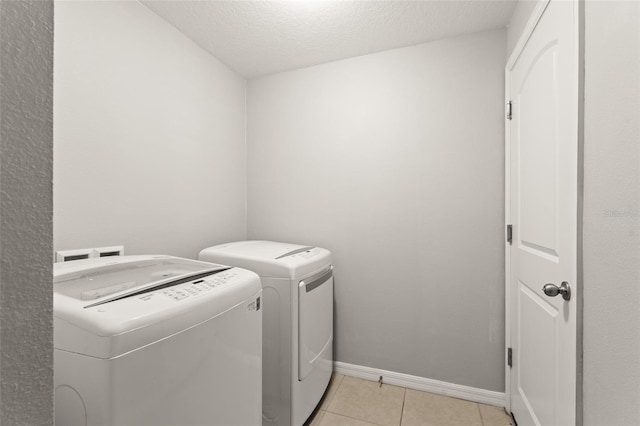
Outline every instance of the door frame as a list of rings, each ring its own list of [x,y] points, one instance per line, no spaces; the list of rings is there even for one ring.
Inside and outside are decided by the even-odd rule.
[[[576,293],[577,300],[576,327],[576,416],[576,425],[582,425],[582,377],[583,299],[582,231],[583,207],[583,181],[584,89],[584,0],[571,0],[577,2],[575,37],[578,43],[576,51],[577,74],[576,79],[577,84],[576,97],[578,119],[577,140],[577,214],[576,281],[575,286],[580,289]],[[505,239],[505,352],[505,410],[511,414],[511,369],[506,362],[507,352],[511,345],[511,322],[512,318],[510,278],[511,268],[510,244],[507,240],[507,225],[511,224],[511,166],[510,162],[511,148],[511,121],[507,119],[508,103],[511,99],[511,73],[525,46],[551,0],[538,0],[505,66],[505,209]]]

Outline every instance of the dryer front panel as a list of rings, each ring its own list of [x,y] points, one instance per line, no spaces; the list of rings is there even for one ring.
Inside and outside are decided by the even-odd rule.
[[[302,381],[317,368],[325,369],[327,363],[331,365],[332,351],[326,351],[328,345],[332,344],[333,322],[333,267],[330,268],[307,278],[299,282],[298,291],[298,316],[299,320],[298,329],[298,380]]]

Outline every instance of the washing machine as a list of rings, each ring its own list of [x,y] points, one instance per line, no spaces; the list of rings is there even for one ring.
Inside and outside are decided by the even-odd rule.
[[[322,248],[266,241],[242,241],[215,246],[202,250],[199,255],[200,260],[232,265],[254,271],[261,277],[263,292],[263,425],[302,426],[318,404],[326,389],[332,374],[333,352],[333,270],[330,251]]]
[[[54,264],[54,371],[56,424],[61,426],[90,425],[241,425],[261,425],[262,312],[260,278],[248,270],[167,256],[118,256]]]

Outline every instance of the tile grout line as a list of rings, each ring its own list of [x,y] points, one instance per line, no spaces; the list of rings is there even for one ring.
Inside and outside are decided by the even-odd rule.
[[[480,417],[481,423],[484,426],[485,426],[484,420],[482,415],[482,411],[480,409],[480,404],[478,403],[476,403],[477,409]]]
[[[329,407],[329,406],[333,400],[336,396],[340,388],[344,381],[345,377],[343,374],[329,401],[327,407],[327,412]]]
[[[385,426],[385,425],[360,418],[328,410],[329,406],[328,405],[325,411],[325,416],[327,412],[328,413],[342,417],[355,420],[375,426]],[[331,400],[337,395],[338,390],[347,376],[343,374],[343,377],[340,383],[336,389],[336,391],[332,397]],[[404,405],[404,396],[406,393],[406,388],[403,388],[404,392],[403,395],[403,399],[402,410]],[[360,379],[363,380],[370,381],[372,380]],[[401,420],[402,418],[402,411],[401,412]],[[324,421],[324,416],[323,419]]]
[[[360,422],[365,423],[376,426],[386,426],[379,423],[370,422],[370,421],[362,419],[362,418],[355,417],[340,413],[326,411],[334,415],[347,418],[350,419],[356,420]]]
[[[334,399],[337,394],[338,391],[344,380],[344,377],[346,376],[343,375],[340,381],[335,390],[331,396],[327,401],[326,409],[323,411],[329,412],[329,408],[333,399]],[[332,380],[336,378],[333,375]]]
[[[399,426],[402,426],[402,422],[403,418],[406,395],[407,387],[403,388],[403,400],[401,410],[401,414]]]

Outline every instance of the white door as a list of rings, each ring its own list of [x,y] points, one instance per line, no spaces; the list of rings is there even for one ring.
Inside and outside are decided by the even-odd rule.
[[[508,122],[510,161],[508,168],[508,214],[513,225],[513,238],[508,250],[509,267],[508,286],[512,356],[510,383],[511,410],[519,426],[534,425],[573,425],[576,420],[576,294],[577,261],[578,71],[577,2],[553,0],[547,4],[516,61],[511,60],[507,68],[507,90],[512,102],[512,120]],[[566,281],[572,293],[568,301],[560,293],[554,297],[543,293],[543,285],[550,283],[549,293]]]

